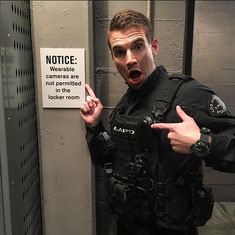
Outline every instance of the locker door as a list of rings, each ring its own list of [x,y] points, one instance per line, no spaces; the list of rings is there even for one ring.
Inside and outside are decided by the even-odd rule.
[[[0,177],[1,184],[0,197],[0,233],[8,235],[41,235],[41,214],[40,191],[39,168],[38,149],[36,120],[35,97],[33,63],[31,40],[30,10],[29,1],[0,1],[0,50],[1,55],[0,60],[0,125],[1,129],[0,134],[0,156],[1,160]]]

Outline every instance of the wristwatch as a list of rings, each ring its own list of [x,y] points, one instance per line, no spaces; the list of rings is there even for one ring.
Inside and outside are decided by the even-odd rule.
[[[210,150],[210,145],[209,141],[210,135],[210,130],[208,128],[203,127],[200,131],[201,135],[199,140],[194,144],[192,146],[192,151],[193,155],[202,159],[204,158],[209,154]]]

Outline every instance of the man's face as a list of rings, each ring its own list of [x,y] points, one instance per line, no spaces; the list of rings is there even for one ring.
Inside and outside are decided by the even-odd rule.
[[[110,32],[109,37],[110,46],[113,60],[115,64],[118,71],[130,87],[137,90],[140,86],[147,78],[152,72],[155,69],[154,56],[157,52],[158,46],[156,38],[149,44],[145,34],[145,31],[143,27],[136,27],[134,26],[129,28],[121,30],[117,30]]]

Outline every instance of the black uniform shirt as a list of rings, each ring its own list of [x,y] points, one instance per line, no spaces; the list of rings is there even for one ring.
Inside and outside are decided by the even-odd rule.
[[[206,165],[222,170],[229,171],[235,171],[235,120],[230,114],[223,102],[216,95],[211,89],[193,79],[182,84],[177,93],[166,119],[164,122],[181,122],[181,121],[176,112],[176,105],[180,105],[189,116],[193,117],[199,127],[206,127],[210,129],[212,134],[212,143],[210,149],[210,153],[205,159]],[[126,114],[131,115],[140,115],[150,113],[152,109],[156,94],[162,92],[160,83],[169,76],[163,66],[159,66],[149,77],[138,90],[128,89],[127,93],[125,94],[114,112],[119,109],[123,109]],[[167,137],[167,130],[161,130],[162,133],[160,143],[160,151],[161,155],[167,164],[168,169],[183,172],[187,171],[189,169],[197,168],[200,164],[200,160],[190,154],[187,155],[179,154],[173,151]],[[87,139],[92,159],[97,163],[102,165],[113,157],[115,157],[115,152],[110,144],[105,143],[106,140],[101,139],[99,135],[100,132],[105,131],[101,122],[94,128],[87,128]]]

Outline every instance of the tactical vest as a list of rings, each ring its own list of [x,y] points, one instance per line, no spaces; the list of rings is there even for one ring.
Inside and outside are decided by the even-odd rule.
[[[105,164],[105,170],[106,172],[110,206],[116,213],[134,218],[149,219],[154,219],[159,226],[177,229],[193,224],[199,226],[204,224],[211,216],[213,205],[213,197],[209,189],[202,187],[202,174],[201,169],[191,173],[183,179],[183,183],[174,182],[174,179],[179,180],[175,175],[167,175],[164,171],[164,163],[162,163],[160,154],[158,150],[159,141],[157,131],[151,129],[150,124],[157,122],[162,122],[170,109],[175,96],[182,83],[191,79],[187,77],[172,76],[161,84],[161,93],[154,102],[152,112],[138,116],[130,116],[118,111],[114,113],[110,123],[111,138],[115,145],[117,150],[117,155],[114,162]],[[198,209],[196,203],[206,201],[203,206]],[[202,200],[198,199],[202,196]]]

